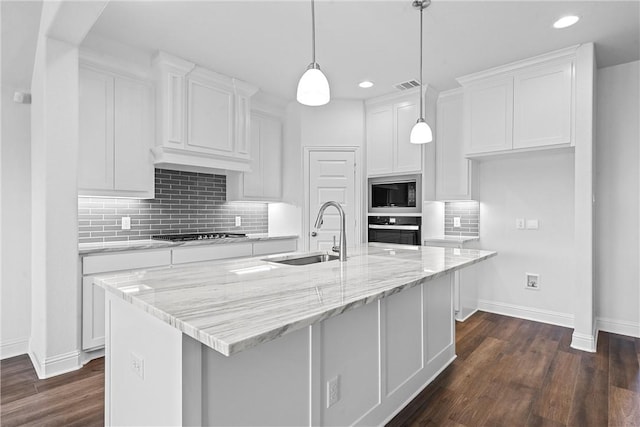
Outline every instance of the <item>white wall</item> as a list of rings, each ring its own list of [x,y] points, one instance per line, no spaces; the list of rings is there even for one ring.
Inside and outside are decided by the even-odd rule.
[[[2,250],[1,300],[0,335],[0,358],[4,358],[27,353],[30,330],[30,183],[30,105],[13,103],[12,96],[15,88],[2,86],[1,94],[2,102],[2,174],[0,192],[3,207],[1,240]]]
[[[362,101],[354,100],[332,100],[329,104],[319,107],[309,107],[303,106],[294,101],[287,106],[284,129],[283,148],[283,201],[296,207],[284,210],[281,206],[279,212],[288,212],[288,216],[283,222],[300,225],[296,234],[303,234],[302,228],[304,211],[303,162],[304,147],[348,146],[361,147],[362,159],[360,167],[364,164],[365,155],[364,148],[365,137],[364,114],[364,105]],[[364,206],[365,184],[362,182],[363,206]]]
[[[640,188],[639,181],[639,145],[640,137],[639,126],[640,62],[637,61],[598,70],[596,107],[596,216],[595,220],[596,302],[596,312],[599,328],[602,330],[640,337],[639,220],[640,216],[639,205]]]
[[[0,222],[0,263],[2,267],[0,271],[0,359],[27,352],[30,332],[30,213],[30,105],[13,103],[13,91],[30,92],[31,78],[41,7],[39,2],[29,2],[2,2],[0,7],[1,23],[2,81],[0,94],[2,115],[1,119],[0,176],[0,201],[2,215]]]
[[[526,152],[520,155],[487,159],[479,163],[480,207],[480,247],[498,251],[498,256],[478,265],[479,305],[481,309],[547,322],[571,326],[573,321],[574,274],[574,156],[572,152]],[[517,230],[515,226],[516,218],[538,219],[539,230]],[[525,290],[525,273],[535,273],[540,275],[540,291]]]

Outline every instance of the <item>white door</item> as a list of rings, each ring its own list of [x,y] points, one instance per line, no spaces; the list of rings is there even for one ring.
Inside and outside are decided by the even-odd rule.
[[[357,207],[356,184],[356,172],[355,153],[351,151],[309,151],[309,166],[308,171],[309,193],[309,232],[317,232],[316,236],[310,235],[309,242],[309,250],[331,250],[334,235],[338,245],[339,243],[340,220],[338,210],[333,207],[328,207],[323,215],[324,220],[320,229],[316,231],[314,227],[318,212],[323,203],[330,201],[335,201],[341,204],[346,214],[347,247],[354,247],[356,240],[356,234],[359,211]]]

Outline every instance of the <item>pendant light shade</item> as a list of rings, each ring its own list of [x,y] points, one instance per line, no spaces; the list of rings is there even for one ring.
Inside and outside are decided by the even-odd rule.
[[[410,134],[410,143],[417,144],[421,144],[431,142],[433,138],[432,131],[428,124],[424,121],[421,117],[413,127]]]
[[[303,105],[312,106],[319,106],[327,104],[330,100],[330,92],[329,83],[326,77],[322,72],[319,65],[316,61],[315,54],[315,13],[314,0],[311,0],[312,16],[312,61],[309,65],[299,81],[297,89],[297,101]]]
[[[412,5],[420,11],[420,89],[419,93],[420,109],[420,116],[416,123],[413,127],[410,134],[410,143],[417,144],[422,144],[431,142],[433,139],[432,131],[431,129],[424,119],[423,112],[423,85],[422,81],[423,58],[422,34],[423,30],[423,10],[429,6],[431,2],[430,0],[413,0]]]
[[[322,72],[317,63],[311,63],[300,79],[297,88],[297,101],[303,105],[312,106],[318,106],[327,104],[330,99],[330,92],[329,83],[326,77]]]

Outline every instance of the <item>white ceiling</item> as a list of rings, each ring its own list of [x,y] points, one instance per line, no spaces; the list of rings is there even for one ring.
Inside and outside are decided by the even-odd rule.
[[[91,33],[153,52],[160,49],[228,75],[234,76],[257,85],[264,91],[289,99],[294,99],[297,82],[311,59],[310,36],[310,1],[239,1],[159,1],[151,2],[111,1]],[[425,12],[425,63],[424,80],[440,91],[457,86],[455,77],[583,42],[595,42],[598,67],[609,66],[640,59],[640,1],[457,1],[435,0]],[[418,77],[418,53],[419,15],[408,0],[365,1],[317,0],[316,5],[317,61],[329,78],[333,98],[366,98],[392,92],[394,84]],[[573,27],[557,31],[551,27],[556,18],[567,14],[578,14],[582,20]],[[363,79],[373,80],[376,85],[367,91],[356,86]]]

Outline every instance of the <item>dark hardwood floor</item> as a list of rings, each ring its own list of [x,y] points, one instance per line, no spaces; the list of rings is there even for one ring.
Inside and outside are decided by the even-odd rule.
[[[392,426],[631,426],[640,427],[640,339],[600,332],[597,354],[585,353],[570,348],[572,329],[479,312],[465,322],[456,324],[458,359],[388,424]],[[0,362],[0,425],[5,426],[96,426],[103,425],[104,359],[94,360],[80,370],[45,380],[38,379],[28,357],[20,356]]]
[[[93,360],[79,370],[44,380],[38,378],[28,357],[24,355],[0,361],[0,423],[1,427],[18,426],[102,426],[104,422],[104,358]]]
[[[458,323],[456,327],[457,360],[390,422],[388,426],[611,426],[640,426],[640,339],[600,332],[597,353],[586,353],[570,348],[572,329],[479,312],[463,323]]]

